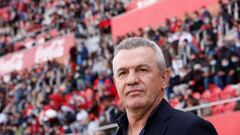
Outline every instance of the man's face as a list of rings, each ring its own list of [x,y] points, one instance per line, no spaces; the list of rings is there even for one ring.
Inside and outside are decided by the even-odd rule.
[[[153,106],[159,102],[163,95],[163,90],[166,86],[169,75],[169,71],[167,70],[163,71],[161,74],[156,61],[156,57],[152,48],[148,47],[141,47],[133,49],[127,50],[123,50],[119,51],[115,57],[113,63],[114,67],[114,82],[118,91],[118,93],[126,109],[136,109],[148,106]]]

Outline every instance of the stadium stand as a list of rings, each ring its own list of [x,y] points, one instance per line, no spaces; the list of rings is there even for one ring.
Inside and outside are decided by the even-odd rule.
[[[138,33],[129,33],[118,38],[116,42],[111,41],[111,19],[112,17],[126,12],[126,6],[121,0],[96,0],[25,0],[19,1],[15,0],[10,0],[7,5],[5,1],[1,6],[0,23],[0,60],[12,52],[12,54],[39,46],[70,33],[74,33],[76,42],[71,48],[68,53],[70,58],[65,63],[58,60],[49,60],[19,71],[14,71],[0,76],[0,134],[40,134],[93,134],[93,130],[99,127],[113,123],[123,110],[114,85],[112,80],[111,61],[113,54],[114,45],[126,37],[137,36],[148,38],[155,41],[163,48],[166,57],[170,62],[168,65],[172,72],[169,86],[166,91],[165,96],[173,107],[181,109],[232,98],[240,96],[240,24],[239,20],[240,2],[236,0],[231,0],[227,3],[220,1],[218,5],[220,9],[216,15],[212,15],[205,6],[199,11],[195,11],[192,15],[186,14],[183,19],[174,17],[166,20],[165,25],[155,29],[150,27],[139,29]],[[230,112],[239,109],[239,102],[233,102],[202,109],[202,116],[217,115],[221,113]],[[105,132],[99,132],[99,134],[111,134],[112,130]],[[191,112],[197,114],[196,110]]]

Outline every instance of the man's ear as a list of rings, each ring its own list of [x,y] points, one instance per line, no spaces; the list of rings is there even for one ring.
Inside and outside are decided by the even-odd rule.
[[[170,75],[170,71],[167,67],[162,73],[162,88],[164,89],[168,86]]]

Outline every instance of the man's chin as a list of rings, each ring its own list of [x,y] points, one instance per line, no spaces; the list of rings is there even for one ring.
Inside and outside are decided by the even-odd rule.
[[[136,109],[143,108],[145,106],[144,101],[143,103],[141,99],[139,99],[137,100],[128,102],[126,106],[127,108],[132,109]]]

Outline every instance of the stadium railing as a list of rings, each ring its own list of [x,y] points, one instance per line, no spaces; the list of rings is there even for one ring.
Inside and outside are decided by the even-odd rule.
[[[218,105],[220,105],[228,103],[240,101],[240,96],[238,97],[236,97],[232,98],[219,101],[209,103],[203,104],[196,106],[185,108],[181,110],[188,112],[193,111],[197,111],[197,115],[202,116],[201,111],[202,109],[207,108]],[[102,126],[96,129],[94,129],[93,133],[94,131],[94,133],[108,130],[113,129],[118,127],[119,126],[115,123],[111,124],[105,126]]]

